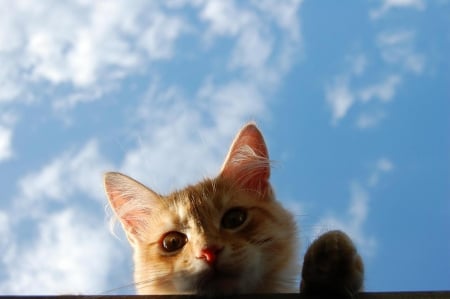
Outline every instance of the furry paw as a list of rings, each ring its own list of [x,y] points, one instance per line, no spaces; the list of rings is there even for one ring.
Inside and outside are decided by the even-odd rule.
[[[302,272],[302,279],[300,287],[301,292],[310,294],[331,295],[337,295],[350,298],[363,289],[364,271],[363,262],[350,238],[344,232],[336,230],[328,232],[322,235],[312,243],[305,254]]]

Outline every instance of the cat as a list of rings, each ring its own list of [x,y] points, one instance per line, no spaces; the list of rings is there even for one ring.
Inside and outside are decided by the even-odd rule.
[[[267,148],[262,134],[254,123],[248,123],[238,133],[231,146],[218,176],[214,178],[209,178],[165,196],[159,194],[126,175],[115,172],[105,173],[104,186],[110,205],[120,222],[133,249],[135,286],[138,294],[195,294],[220,295],[254,293],[294,293],[299,291],[298,278],[300,272],[298,231],[293,215],[277,201],[270,183],[270,162]],[[333,231],[323,235],[312,244],[305,255],[300,292],[318,294],[325,292],[352,295],[362,288],[363,274],[363,264],[351,240],[343,232]]]

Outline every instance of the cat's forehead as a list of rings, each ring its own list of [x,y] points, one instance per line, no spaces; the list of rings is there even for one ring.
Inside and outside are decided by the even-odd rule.
[[[189,186],[181,190],[175,192],[168,196],[168,200],[172,202],[176,212],[180,219],[204,218],[215,217],[217,213],[221,213],[233,202],[233,192],[231,187],[222,181],[209,179],[194,185]]]

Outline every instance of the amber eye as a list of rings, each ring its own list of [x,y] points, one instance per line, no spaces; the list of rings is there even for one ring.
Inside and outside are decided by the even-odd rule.
[[[221,221],[221,226],[226,229],[233,229],[237,228],[243,224],[247,218],[247,211],[241,208],[232,208],[225,213]]]
[[[167,233],[162,240],[161,245],[164,251],[169,252],[173,252],[180,249],[187,243],[187,236],[179,232],[173,231]]]

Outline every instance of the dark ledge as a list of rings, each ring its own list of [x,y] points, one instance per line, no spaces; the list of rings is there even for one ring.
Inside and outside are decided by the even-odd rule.
[[[301,299],[338,298],[333,296],[313,296],[302,294],[249,294],[247,295],[240,295],[221,297],[210,297],[191,295],[120,295],[72,295],[50,296],[4,296],[0,295],[0,299],[42,299],[46,298],[53,299],[108,299],[106,298],[115,299],[216,299],[220,298],[231,299]],[[372,292],[360,293],[355,296],[354,299],[445,299],[450,299],[450,291],[423,291],[419,292]]]

